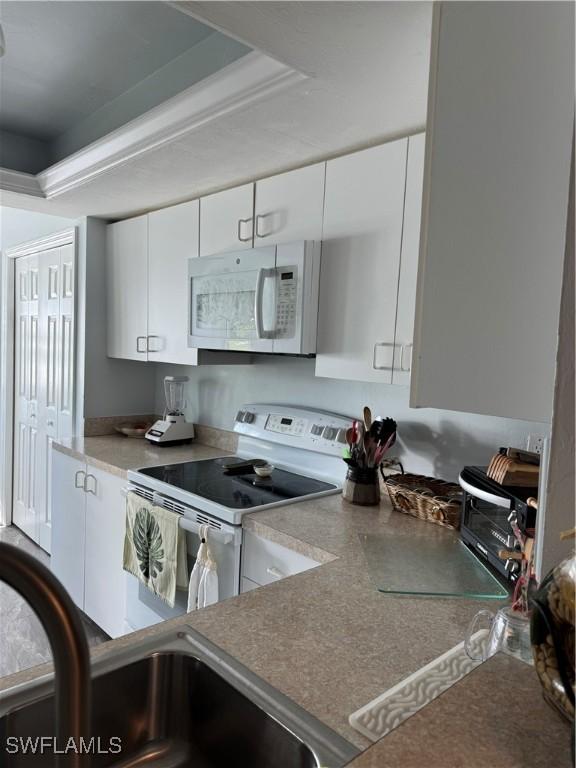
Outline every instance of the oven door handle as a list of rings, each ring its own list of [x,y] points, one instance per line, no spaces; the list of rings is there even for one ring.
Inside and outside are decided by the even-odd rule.
[[[511,509],[511,502],[510,500],[482,490],[465,481],[460,475],[458,481],[461,488],[469,494],[486,502],[500,506],[506,509]]]
[[[255,301],[254,312],[256,333],[257,339],[274,339],[276,335],[276,330],[265,331],[263,327],[263,296],[265,279],[274,278],[276,274],[275,268],[259,268],[257,278],[255,292]]]
[[[201,524],[186,517],[182,513],[176,512],[174,513],[179,515],[179,526],[184,530],[192,533],[199,534],[200,530]],[[225,544],[233,543],[235,539],[233,532],[225,532],[209,526],[210,533],[210,537]],[[127,497],[130,492],[136,493],[135,489],[129,486],[125,486],[121,490],[122,495]]]
[[[208,525],[208,529],[210,532],[210,537],[220,541],[225,544],[233,542],[235,537],[230,533],[224,533]],[[194,533],[199,534],[201,525],[194,521],[190,520],[185,517],[181,516],[179,520],[179,525],[183,530]]]

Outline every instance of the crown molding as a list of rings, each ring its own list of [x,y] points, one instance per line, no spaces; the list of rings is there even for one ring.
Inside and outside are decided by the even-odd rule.
[[[16,258],[31,255],[45,250],[75,243],[76,233],[76,229],[73,227],[50,234],[26,243],[9,248],[3,251],[7,258]]]
[[[0,190],[8,192],[12,192],[25,195],[42,198],[45,196],[39,183],[37,176],[4,168],[0,168]]]
[[[44,197],[50,199],[88,182],[114,168],[190,133],[209,122],[305,79],[306,75],[259,52],[252,52],[214,74],[76,153],[38,174],[35,178]]]

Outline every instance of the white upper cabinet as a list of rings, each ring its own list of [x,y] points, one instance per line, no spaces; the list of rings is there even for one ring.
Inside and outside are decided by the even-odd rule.
[[[392,383],[397,299],[402,237],[402,228],[408,139],[403,139],[327,162],[325,197],[316,375],[341,379]]]
[[[421,245],[411,397],[412,407],[432,407],[544,422],[551,419],[563,261],[565,249],[570,162],[573,136],[574,104],[573,38],[574,9],[571,3],[446,3],[436,4],[434,17]]]
[[[147,360],[148,312],[147,303],[148,287],[148,217],[145,215],[113,224],[107,227],[107,312],[108,316],[107,339],[107,356],[136,360]]]
[[[305,240],[321,240],[322,230],[325,164],[321,163],[299,169],[211,195],[200,199],[200,242],[199,255],[203,256],[236,251],[261,246]]]
[[[258,181],[256,185],[254,230],[254,246],[291,242],[302,240],[320,240],[322,236],[323,209],[325,174],[325,163],[317,164]]]
[[[199,223],[199,201],[196,200],[148,214],[148,221],[148,356],[148,360],[196,365],[199,351],[187,347],[188,307],[188,259],[198,257]]]
[[[424,159],[425,141],[425,133],[408,138],[408,153],[400,270],[397,305],[392,383],[399,385],[408,385],[410,381],[413,349],[414,320],[418,266]]]
[[[200,199],[200,256],[206,256],[214,254],[252,248],[254,236],[254,184],[250,183],[242,186],[226,190]]]

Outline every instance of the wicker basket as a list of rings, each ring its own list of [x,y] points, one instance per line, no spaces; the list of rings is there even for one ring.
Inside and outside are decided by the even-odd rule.
[[[461,512],[462,496],[462,490],[458,485],[434,478],[412,474],[399,474],[386,477],[386,485],[393,508],[397,511],[407,513],[423,520],[454,529],[459,529]]]

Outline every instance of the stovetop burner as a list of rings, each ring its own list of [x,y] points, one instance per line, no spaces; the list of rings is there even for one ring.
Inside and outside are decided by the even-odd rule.
[[[229,475],[224,472],[225,464],[238,457],[224,457],[216,459],[208,459],[140,469],[139,474],[147,476],[230,509],[248,509],[299,498],[336,489],[336,485],[276,468],[269,477],[262,478],[254,473],[239,475]]]

